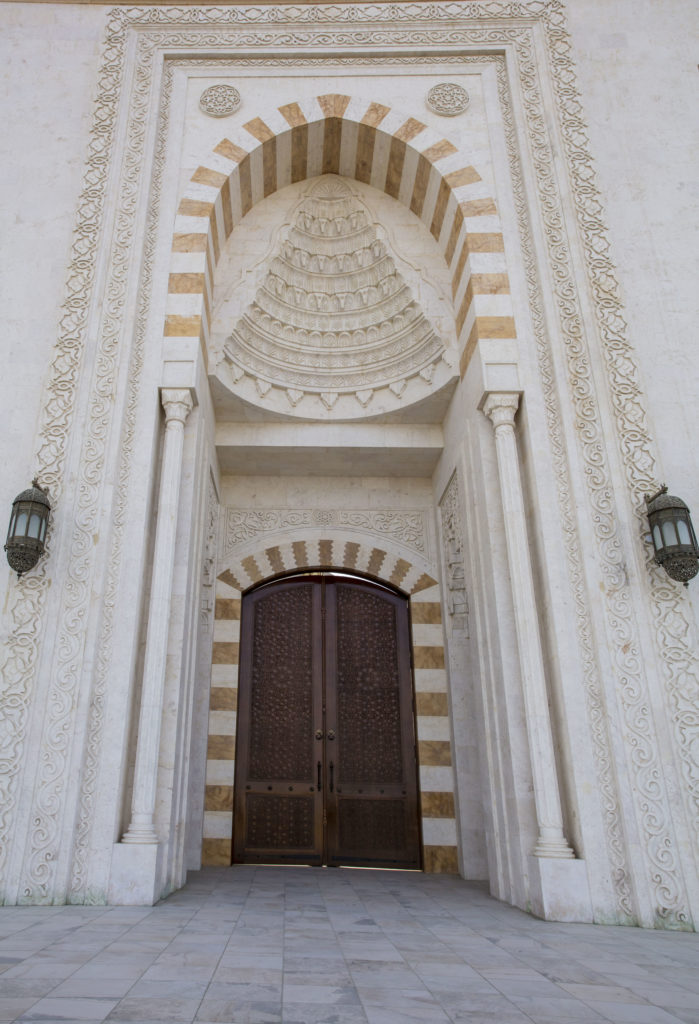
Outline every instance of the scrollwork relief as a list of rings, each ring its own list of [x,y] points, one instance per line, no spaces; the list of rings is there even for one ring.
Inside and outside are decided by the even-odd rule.
[[[447,603],[453,629],[463,633],[467,633],[468,621],[468,607],[463,546],[463,521],[460,491],[460,480],[458,470],[455,470],[447,486],[440,502],[440,515],[444,561],[446,569]]]
[[[223,556],[229,555],[242,545],[262,534],[277,531],[319,527],[349,528],[390,538],[422,554],[428,551],[427,514],[425,510],[358,510],[292,509],[270,510],[226,508],[224,513],[221,546]]]

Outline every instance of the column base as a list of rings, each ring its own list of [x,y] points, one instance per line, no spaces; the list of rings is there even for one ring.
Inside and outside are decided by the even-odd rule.
[[[585,861],[577,859],[548,858],[534,855],[528,857],[530,909],[534,916],[547,920],[565,922],[594,922]]]
[[[132,905],[153,906],[161,897],[161,866],[164,843],[115,843],[113,847],[108,895],[108,904],[113,905]]]

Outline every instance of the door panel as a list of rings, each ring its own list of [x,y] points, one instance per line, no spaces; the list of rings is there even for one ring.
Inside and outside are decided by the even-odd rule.
[[[276,862],[321,863],[323,849],[322,796],[317,787],[316,724],[322,721],[322,628],[321,589],[312,582],[292,581],[256,591],[246,597],[242,622],[237,756],[234,825],[234,861],[266,862],[271,856]]]
[[[326,678],[328,682],[326,696],[327,762],[333,776],[326,796],[327,816],[328,864],[359,863],[363,865],[420,867],[414,725],[407,601],[396,594],[364,583],[337,580],[326,592]]]
[[[234,861],[420,868],[417,783],[408,608],[407,599],[376,585],[342,577],[308,576],[271,584],[246,595],[243,602],[234,824]]]

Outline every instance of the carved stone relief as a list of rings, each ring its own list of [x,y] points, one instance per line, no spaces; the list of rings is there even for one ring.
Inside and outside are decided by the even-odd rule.
[[[340,393],[353,394],[360,406],[369,408],[376,393],[388,387],[398,396],[411,378],[420,381],[424,395],[429,392],[435,366],[442,361],[446,349],[398,272],[386,245],[378,238],[367,209],[339,177],[327,175],[319,180],[304,200],[251,305],[236,324],[223,349],[236,383],[246,375],[254,379],[260,399],[266,399],[272,389],[285,395],[290,407],[301,406],[308,395],[319,396],[325,407],[332,410]]]
[[[459,472],[455,470],[440,501],[440,514],[444,561],[446,568],[447,603],[453,629],[460,632],[467,632],[468,624],[468,608],[463,549],[463,521],[461,505]]]
[[[283,509],[273,510],[226,508],[222,520],[221,548],[223,557],[231,554],[241,545],[254,539],[261,534],[288,529],[326,527],[348,528],[389,538],[424,555],[429,553],[427,522],[427,513],[424,509],[396,510],[386,509],[372,510]]]
[[[456,83],[439,83],[431,88],[427,94],[426,101],[428,107],[435,113],[449,117],[457,116],[467,109],[469,102],[469,96],[466,90],[460,85]]]
[[[200,109],[210,116],[219,118],[229,116],[236,112],[241,104],[240,94],[235,87],[225,84],[218,84],[209,87],[202,92],[199,103]]]

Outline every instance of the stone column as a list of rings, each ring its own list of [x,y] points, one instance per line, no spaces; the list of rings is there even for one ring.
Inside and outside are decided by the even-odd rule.
[[[133,790],[131,823],[121,842],[129,844],[157,844],[158,839],[154,826],[163,695],[164,691],[178,507],[184,438],[184,425],[193,404],[189,389],[164,389],[160,394],[166,417],[150,599]]]
[[[538,833],[534,856],[545,858],[571,858],[575,856],[563,835],[563,824],[543,663],[543,658],[536,607],[514,422],[520,398],[517,393],[489,393],[482,408],[493,423],[514,607],[516,637],[521,671],[526,723],[531,758]]]

